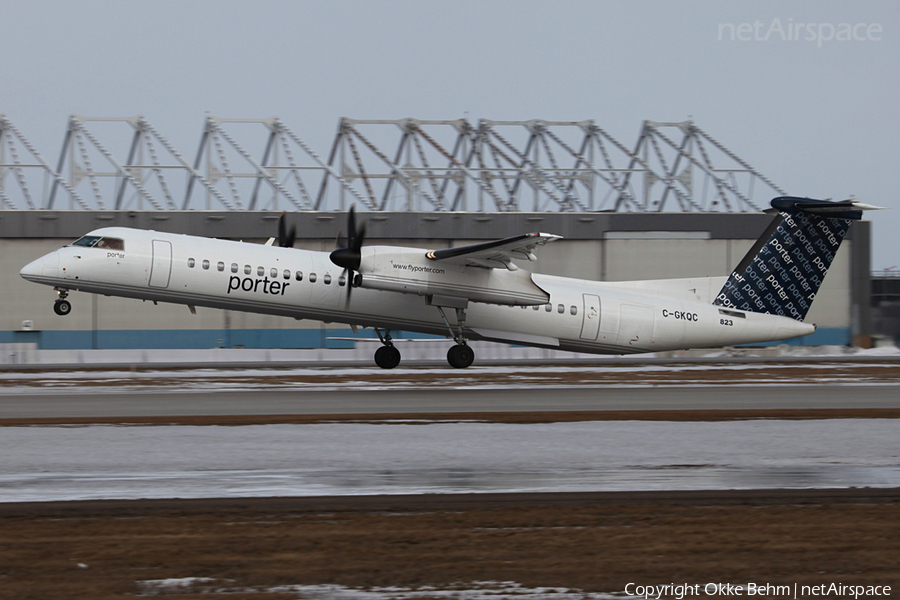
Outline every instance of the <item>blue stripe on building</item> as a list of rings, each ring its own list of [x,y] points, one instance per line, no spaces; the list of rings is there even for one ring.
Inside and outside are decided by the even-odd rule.
[[[155,330],[10,331],[0,331],[0,343],[35,343],[39,349],[198,349],[243,347],[248,348],[315,349],[320,348],[346,349],[355,347],[353,341],[332,338],[376,338],[374,330],[361,330],[358,336],[348,328],[315,329]],[[767,346],[785,344],[796,346],[851,345],[852,335],[850,328],[819,328],[814,334],[788,340],[750,346]],[[412,338],[439,338],[435,336],[392,331],[392,336],[397,339]]]
[[[355,337],[366,338],[376,337],[374,331],[364,330],[357,336],[349,329],[268,329],[212,330],[148,330],[16,331],[0,331],[0,343],[35,343],[39,349],[204,349],[224,347],[304,349],[327,348],[354,348],[354,341],[331,338]],[[402,332],[392,332],[393,338],[424,337]]]
[[[779,341],[757,344],[749,344],[746,346],[775,346],[784,344],[792,346],[850,346],[852,343],[852,332],[849,327],[845,328],[838,327],[830,328],[819,327],[816,332],[810,335]]]

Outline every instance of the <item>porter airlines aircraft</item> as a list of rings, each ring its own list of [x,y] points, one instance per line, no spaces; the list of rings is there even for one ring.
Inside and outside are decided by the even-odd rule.
[[[773,222],[729,277],[620,282],[599,282],[533,273],[519,266],[536,260],[535,249],[561,236],[544,233],[527,233],[504,239],[457,248],[430,250],[390,246],[364,246],[365,225],[358,227],[352,208],[348,216],[349,234],[342,247],[330,253],[293,249],[295,229],[288,232],[282,214],[277,237],[262,245],[115,227],[98,229],[20,269],[24,279],[54,287],[59,294],[53,310],[64,316],[72,310],[66,298],[71,290],[189,305],[192,312],[199,306],[346,323],[357,333],[359,327],[373,327],[382,343],[374,357],[377,365],[388,370],[397,366],[402,358],[391,337],[391,330],[443,335],[455,340],[446,357],[452,367],[467,368],[475,358],[468,340],[490,340],[538,347],[599,354],[624,354],[775,341],[813,333],[816,325],[803,322],[835,254],[852,221],[861,219],[863,209],[877,208],[852,200],[835,202],[783,196],[772,200]]]

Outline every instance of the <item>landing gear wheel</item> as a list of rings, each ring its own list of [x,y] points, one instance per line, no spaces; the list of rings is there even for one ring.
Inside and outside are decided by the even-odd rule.
[[[374,359],[377,366],[384,369],[392,369],[398,366],[401,359],[401,355],[398,349],[393,346],[381,346],[375,353]]]
[[[466,314],[464,306],[456,306],[457,330],[454,330],[446,316],[443,305],[436,305],[438,310],[451,338],[457,343],[449,349],[447,355],[447,359],[450,365],[455,368],[467,368],[474,362],[474,351],[466,344],[465,331],[465,322]]]
[[[66,300],[57,300],[54,304],[54,311],[57,315],[64,316],[68,315],[72,309],[70,302]]]
[[[473,349],[467,345],[458,344],[453,346],[448,350],[447,359],[450,365],[455,368],[468,368],[474,361],[475,355]]]

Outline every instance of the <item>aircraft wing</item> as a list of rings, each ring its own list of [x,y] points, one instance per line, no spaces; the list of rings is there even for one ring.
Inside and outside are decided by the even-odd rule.
[[[433,261],[486,268],[505,268],[511,271],[519,269],[512,260],[517,259],[532,261],[537,260],[532,250],[537,247],[562,237],[552,234],[532,232],[498,240],[461,247],[428,251],[425,256]]]

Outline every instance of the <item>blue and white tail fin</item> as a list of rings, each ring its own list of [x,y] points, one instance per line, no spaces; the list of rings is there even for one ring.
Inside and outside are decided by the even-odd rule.
[[[863,210],[880,208],[861,204],[857,199],[835,202],[793,197],[780,197],[772,200],[771,204],[777,216],[729,277],[713,304],[745,311],[785,316],[803,321],[834,257],[853,220],[861,219]]]

